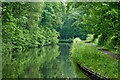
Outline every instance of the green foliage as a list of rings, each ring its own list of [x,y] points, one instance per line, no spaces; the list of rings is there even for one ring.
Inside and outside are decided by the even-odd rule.
[[[99,51],[95,48],[88,45],[78,39],[75,39],[73,44],[71,48],[71,58],[77,63],[82,65],[83,67],[83,65],[87,67],[91,70],[95,70],[94,71],[101,74],[106,77],[111,78],[118,78],[118,60],[116,60],[111,57],[110,56],[103,53]]]
[[[60,14],[61,16],[61,12],[64,11],[64,7],[63,3],[57,2],[56,4],[54,3],[48,3],[38,2],[40,3],[34,2],[31,3],[27,2],[28,3],[20,2],[15,3],[9,2],[3,2],[2,7],[3,8],[2,11],[2,39],[3,37],[2,43],[3,41],[3,47],[5,51],[5,49],[12,50],[20,50],[31,47],[43,46],[46,45],[58,43],[59,40],[58,39],[59,33],[56,31],[57,27],[61,26],[62,24],[61,19],[62,21]]]
[[[105,46],[107,44],[109,39],[110,39],[112,40],[108,42],[111,42],[110,44],[112,44],[111,50],[112,49],[114,49],[114,47],[118,47],[115,49],[120,50],[120,33],[119,20],[118,16],[120,12],[118,8],[119,7],[119,3],[117,2],[109,2],[103,3],[105,2],[99,3],[94,2],[90,3],[91,2],[85,3],[77,2],[69,3],[68,1],[67,5],[68,3],[68,11],[71,7],[72,9],[73,7],[74,11],[77,11],[82,14],[76,17],[76,21],[72,24],[77,25],[84,28],[81,30],[85,30],[89,33],[94,34],[93,42],[99,35],[101,35],[98,41],[99,41],[98,44],[99,45]]]
[[[84,40],[85,38],[86,40],[86,37],[87,31],[83,30],[83,27],[85,26],[80,25],[76,25],[74,24],[78,18],[79,18],[83,15],[78,11],[73,9],[75,8],[70,8],[68,12],[67,10],[67,12],[63,17],[64,24],[63,24],[62,28],[59,29],[60,37],[60,39],[67,39],[72,38],[79,37]]]
[[[88,42],[93,40],[93,34],[87,34],[86,42],[87,40]]]
[[[32,3],[27,2],[27,3],[22,2],[14,3],[8,2],[4,3],[3,1],[2,8],[2,35],[3,41],[2,41],[4,46],[7,46],[8,43],[12,47],[8,49],[19,49],[17,50],[23,49],[27,47],[36,47],[40,45],[41,46],[51,44],[58,43],[58,36],[60,40],[61,39],[67,39],[72,38],[79,37],[83,40],[85,40],[87,36],[88,33],[94,35],[92,41],[96,40],[96,38],[100,35],[98,42],[98,46],[99,45],[105,46],[107,43],[112,44],[111,49],[115,49],[119,51],[120,49],[120,33],[119,20],[118,15],[119,12],[118,7],[118,3],[116,2],[108,3],[110,2],[104,3],[88,3],[74,2],[68,3],[70,2],[65,3],[55,2],[57,3],[52,2],[50,3],[46,2]],[[111,41],[108,40],[111,39]],[[67,6],[64,5],[66,4]]]

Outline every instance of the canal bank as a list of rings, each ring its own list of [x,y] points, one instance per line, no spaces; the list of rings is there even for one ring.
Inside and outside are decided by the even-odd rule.
[[[95,75],[96,74],[101,74],[101,76],[102,74],[101,79],[105,77],[105,78],[110,79],[112,78],[113,80],[113,78],[117,80],[118,76],[118,60],[115,59],[110,57],[110,56],[99,51],[95,48],[91,46],[90,46],[87,44],[83,42],[78,38],[76,38],[73,42],[72,46],[70,50],[72,60],[73,59],[75,60],[73,61],[77,64],[81,65],[82,68],[87,69],[88,67],[89,71],[93,71]]]

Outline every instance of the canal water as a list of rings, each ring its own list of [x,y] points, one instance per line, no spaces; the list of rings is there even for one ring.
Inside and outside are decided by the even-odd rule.
[[[69,48],[70,50],[71,43],[59,43],[58,45],[54,45],[42,47],[38,48],[30,49],[24,52],[11,53],[7,54],[3,54],[2,61],[2,73],[3,78],[82,78],[82,76],[78,75],[76,72],[74,67],[71,62],[70,57]]]

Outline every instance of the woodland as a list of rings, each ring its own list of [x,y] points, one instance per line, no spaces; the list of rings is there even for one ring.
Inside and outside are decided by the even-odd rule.
[[[120,15],[119,4],[118,2],[3,2],[2,5],[2,54],[3,52],[2,59],[2,68],[3,78],[71,78],[75,78],[79,76],[80,78],[87,77],[81,72],[80,72],[76,66],[76,64],[81,64],[82,67],[86,66],[91,70],[95,72],[95,74],[99,74],[104,75],[101,77],[112,78],[117,78],[120,68],[118,64],[118,60],[112,57],[120,54],[120,28],[119,24],[120,18],[117,16]],[[88,44],[93,44],[107,50],[108,53],[112,52],[113,56],[108,55],[110,54],[105,54],[97,49],[93,46],[89,46],[86,42],[90,43]],[[93,79],[96,80],[98,79]]]
[[[50,2],[52,3],[46,2],[38,2],[40,3],[32,2],[3,2],[2,5],[2,47],[4,52],[4,50],[13,51],[19,51],[24,50],[31,47],[35,47],[53,44],[55,44],[59,42],[59,40],[73,39],[77,37],[78,37],[82,40],[86,40],[88,36],[88,34],[92,34],[93,37],[91,41],[95,41],[95,39],[98,39],[97,45],[105,46],[109,48],[110,49],[114,49],[118,51],[120,51],[120,32],[119,21],[118,14],[119,16],[119,11],[118,6],[120,5],[116,2],[103,2],[99,3],[93,2],[65,2],[67,3],[61,2]]]

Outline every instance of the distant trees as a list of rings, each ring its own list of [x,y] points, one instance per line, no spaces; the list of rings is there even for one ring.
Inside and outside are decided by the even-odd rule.
[[[85,35],[87,35],[87,31],[82,29],[84,28],[82,27],[86,27],[85,26],[79,23],[79,25],[77,24],[75,24],[77,20],[81,18],[83,15],[84,14],[80,11],[78,10],[74,10],[76,9],[72,7],[72,4],[68,5],[66,8],[66,14],[64,14],[63,19],[64,24],[63,25],[61,29],[59,31],[60,35],[60,39],[67,39],[72,38],[79,37],[84,40],[84,38],[85,40],[87,36]],[[69,8],[67,7],[69,6]]]

